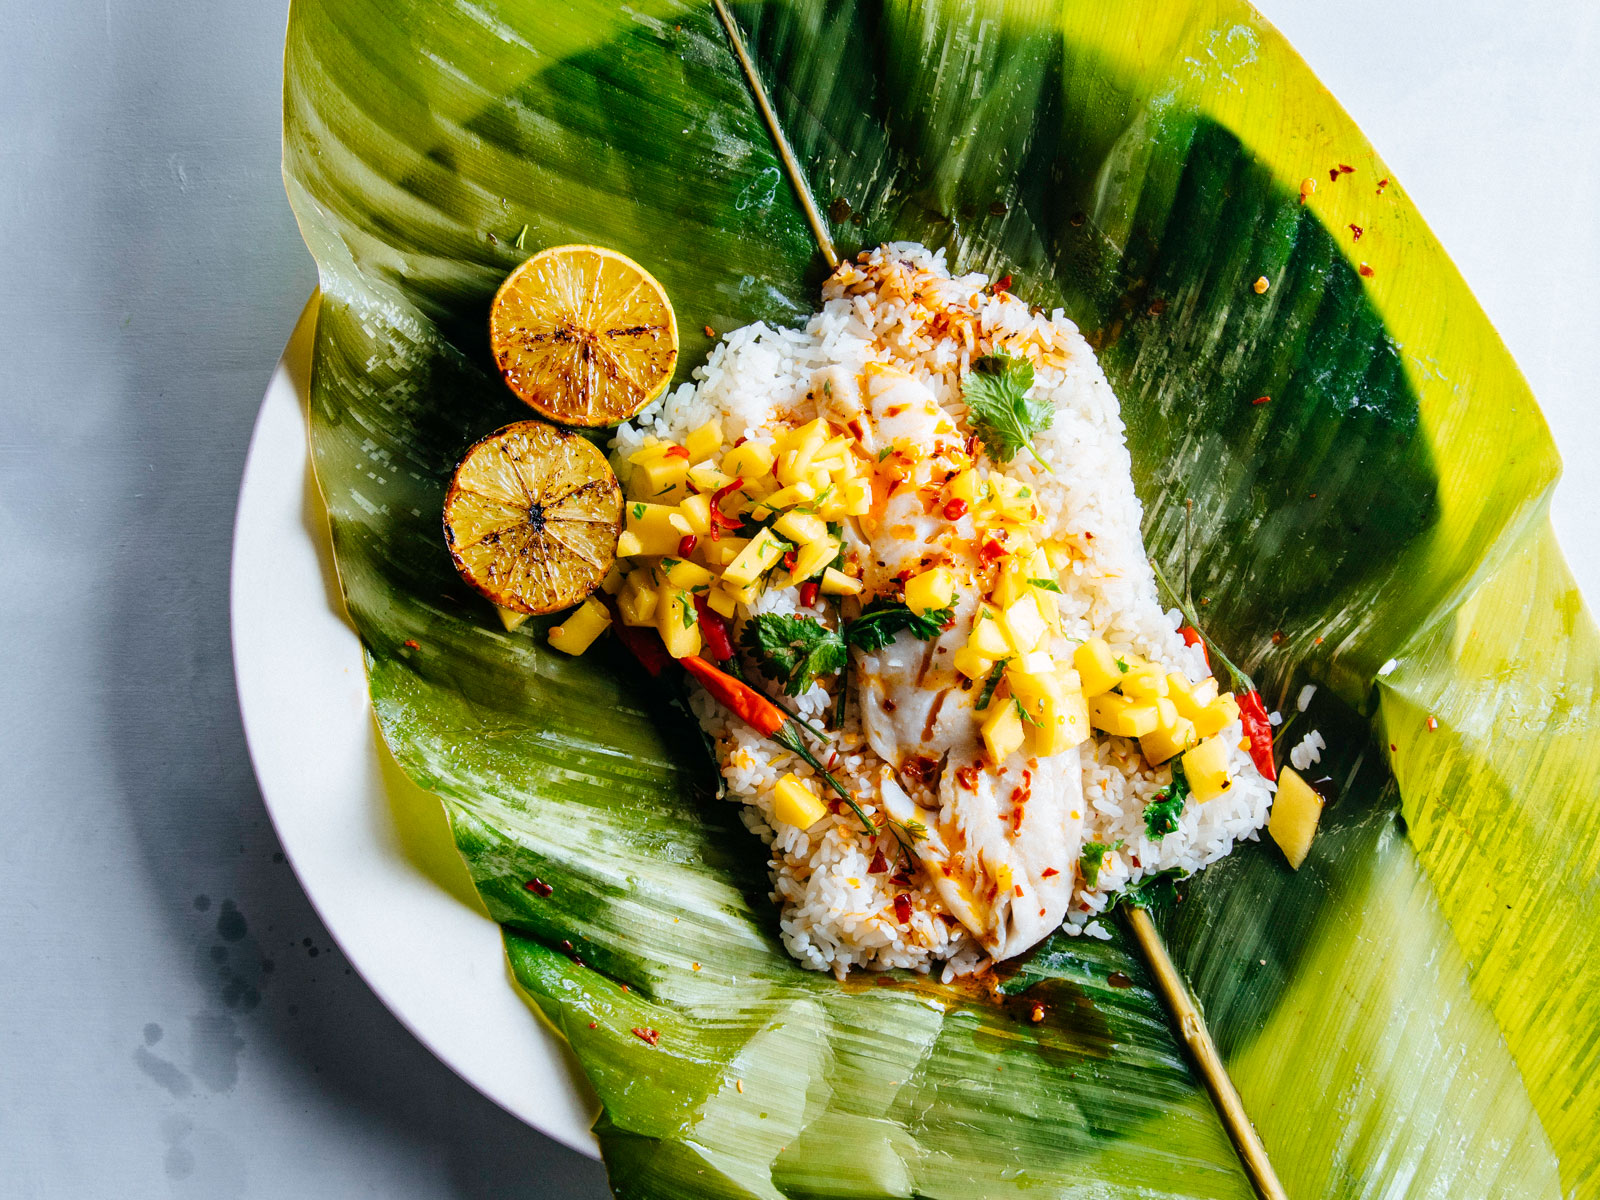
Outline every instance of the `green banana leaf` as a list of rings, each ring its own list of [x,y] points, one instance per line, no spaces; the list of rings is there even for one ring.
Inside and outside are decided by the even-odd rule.
[[[1304,682],[1321,688],[1286,736],[1321,728],[1332,800],[1306,866],[1292,873],[1272,844],[1248,844],[1192,882],[1161,924],[1291,1196],[1600,1196],[1600,755],[1593,739],[1600,646],[1546,520],[1559,460],[1524,380],[1398,181],[1277,32],[1240,0],[774,0],[733,6],[755,61],[842,251],[903,237],[945,247],[954,265],[1012,275],[1019,295],[1066,311],[1091,337],[1122,403],[1151,552],[1174,563],[1192,499],[1196,586],[1210,632],[1254,673],[1269,701],[1288,710]],[[382,733],[408,776],[438,795],[520,985],[573,1047],[605,1107],[596,1129],[615,1191],[622,1197],[1248,1196],[1249,1187],[1128,940],[1051,939],[1013,970],[1004,1001],[912,977],[834,980],[798,970],[779,946],[760,846],[742,830],[675,699],[604,644],[579,660],[548,651],[537,621],[509,635],[453,573],[439,533],[443,487],[461,451],[491,428],[526,415],[488,370],[486,308],[502,275],[537,247],[576,240],[611,245],[649,266],[678,306],[684,374],[709,348],[701,329],[798,320],[815,307],[823,264],[721,28],[707,4],[651,0],[294,0],[286,50],[284,177],[324,290],[312,383],[312,454]]]

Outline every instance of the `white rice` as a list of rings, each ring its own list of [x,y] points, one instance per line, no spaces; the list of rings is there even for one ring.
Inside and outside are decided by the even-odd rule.
[[[1303,771],[1320,761],[1321,750],[1326,748],[1326,743],[1319,731],[1312,729],[1290,751],[1289,756],[1290,764],[1298,771]]]
[[[1142,543],[1141,517],[1117,401],[1085,340],[1060,310],[1045,315],[1007,294],[989,295],[984,275],[949,276],[940,252],[903,242],[879,248],[825,283],[823,308],[801,329],[774,329],[759,322],[727,334],[693,378],[617,431],[612,450],[620,472],[648,435],[678,441],[711,418],[721,420],[726,441],[759,437],[777,421],[808,420],[816,413],[806,394],[815,371],[833,365],[858,373],[869,361],[891,362],[919,376],[954,417],[965,416],[958,381],[971,360],[1004,347],[1015,353],[1031,341],[1037,366],[1032,396],[1052,403],[1056,420],[1034,442],[1054,474],[1019,456],[1006,469],[1034,487],[1046,536],[1072,541],[1082,552],[1060,578],[1061,633],[1074,640],[1100,635],[1118,653],[1133,652],[1197,680],[1208,674],[1201,648],[1184,645],[1177,611],[1163,612]],[[928,970],[943,963],[946,978],[983,965],[982,951],[926,888],[868,871],[875,849],[893,859],[895,843],[884,835],[874,844],[847,810],[803,831],[774,819],[772,789],[787,770],[808,778],[811,769],[725,713],[697,690],[694,712],[718,746],[724,779],[749,828],[768,843],[784,944],[803,965],[844,975],[852,966]],[[1194,872],[1228,853],[1239,839],[1254,839],[1267,818],[1273,788],[1253,767],[1237,722],[1227,730],[1235,787],[1209,804],[1187,801],[1175,831],[1154,841],[1145,833],[1144,805],[1170,781],[1170,770],[1145,766],[1136,742],[1097,734],[1084,748],[1084,841],[1108,845],[1095,888],[1079,880],[1064,929],[1109,938],[1098,920],[1116,892],[1162,870]],[[835,738],[842,760],[833,767],[872,815],[889,773],[848,718]],[[815,685],[796,704],[802,717],[819,717],[831,702],[827,692]],[[908,890],[916,901],[908,927],[894,920],[893,895]],[[776,591],[763,595],[763,608],[794,607],[792,597]],[[943,313],[939,332],[928,328]]]

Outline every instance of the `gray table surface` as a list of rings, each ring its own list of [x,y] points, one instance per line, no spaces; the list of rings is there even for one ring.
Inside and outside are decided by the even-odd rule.
[[[17,1197],[166,1196],[603,1197],[602,1170],[502,1113],[419,1047],[344,964],[282,858],[245,754],[230,663],[226,584],[235,497],[256,404],[315,275],[283,197],[278,160],[282,4],[230,0],[70,0],[0,3],[0,682],[0,1193]],[[1591,399],[1600,361],[1600,9],[1588,0],[1509,6],[1490,0],[1268,0],[1264,5],[1387,157],[1453,253],[1533,383],[1570,464],[1557,501],[1558,525],[1591,597],[1600,581],[1593,514],[1600,513],[1600,434]]]

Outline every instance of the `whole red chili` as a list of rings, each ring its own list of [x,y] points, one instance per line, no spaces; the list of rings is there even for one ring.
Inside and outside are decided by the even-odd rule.
[[[782,731],[789,719],[786,713],[751,687],[719,670],[701,658],[691,655],[677,660],[717,701],[740,717],[764,735],[770,737]]]
[[[659,676],[672,660],[653,628],[628,625],[622,621],[615,602],[612,598],[606,597],[605,602],[612,615],[612,628],[623,645],[653,678]]]
[[[819,591],[819,585],[817,581],[809,580],[800,585],[799,592],[799,601],[802,607],[809,607],[815,604]]]
[[[712,659],[718,662],[725,661],[733,656],[733,648],[727,620],[709,607],[704,596],[696,593],[694,600],[704,647]]]
[[[683,536],[680,540],[678,547],[678,556],[681,558],[688,558],[696,548],[698,541],[697,535],[691,533]]]
[[[1259,772],[1269,780],[1276,780],[1277,774],[1273,756],[1272,730],[1260,693],[1253,689],[1239,693],[1238,698],[1242,728],[1250,744],[1250,752]]]
[[[943,507],[943,513],[948,520],[954,521],[958,520],[968,512],[968,503],[964,500],[957,497],[948,501]]]
[[[1203,639],[1199,633],[1193,626],[1185,625],[1180,630],[1180,635],[1187,646],[1199,645],[1202,650],[1203,658],[1209,670],[1210,664],[1209,653],[1206,648]]]

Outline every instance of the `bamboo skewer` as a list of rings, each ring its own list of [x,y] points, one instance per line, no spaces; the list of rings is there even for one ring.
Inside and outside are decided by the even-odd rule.
[[[1167,952],[1164,942],[1145,909],[1130,906],[1126,911],[1127,922],[1154,977],[1157,990],[1191,1056],[1250,1181],[1263,1200],[1288,1200],[1260,1139],[1245,1110],[1198,1007]],[[712,6],[721,22],[803,212],[830,271],[841,263],[829,232],[748,51],[738,25],[723,0],[712,0]]]
[[[1263,1144],[1226,1069],[1201,1012],[1168,953],[1160,934],[1145,909],[1131,906],[1125,909],[1126,920],[1154,977],[1156,988],[1195,1064],[1251,1182],[1263,1200],[1287,1200],[1287,1195],[1276,1175]]]

